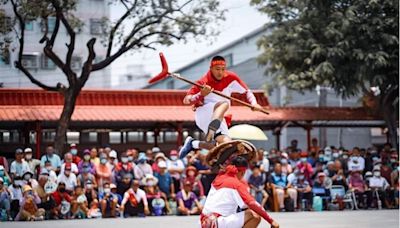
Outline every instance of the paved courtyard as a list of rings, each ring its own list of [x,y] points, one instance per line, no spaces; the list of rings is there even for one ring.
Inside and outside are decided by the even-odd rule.
[[[306,212],[284,213],[271,213],[272,216],[280,222],[282,228],[370,228],[399,228],[399,210],[372,210],[370,211],[358,211],[324,212]],[[177,228],[198,227],[198,216],[187,217],[169,216],[167,217],[156,217],[136,218],[120,219],[122,218],[110,219],[76,220],[43,221],[39,222],[14,222],[0,223],[0,227],[9,228],[65,228],[76,228],[80,227],[87,228]],[[259,227],[269,227],[264,220]]]

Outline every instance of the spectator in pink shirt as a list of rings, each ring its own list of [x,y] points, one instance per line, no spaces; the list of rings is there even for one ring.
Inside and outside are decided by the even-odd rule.
[[[311,165],[307,160],[308,155],[307,152],[302,152],[300,155],[300,161],[297,165],[297,169],[298,168],[300,172],[304,173],[304,176],[306,180],[310,183],[312,183],[312,181],[313,169]]]

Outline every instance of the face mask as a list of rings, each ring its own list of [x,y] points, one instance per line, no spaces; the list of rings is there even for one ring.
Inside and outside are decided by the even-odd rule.
[[[24,178],[26,180],[30,180],[31,179],[31,175],[25,175]]]
[[[52,166],[47,166],[45,167],[47,171],[51,171],[52,170]]]
[[[343,159],[347,159],[348,157],[348,155],[343,155],[343,157],[342,155]]]
[[[106,164],[107,163],[107,159],[105,158],[103,158],[100,160],[101,164]]]
[[[32,154],[26,154],[25,157],[26,160],[31,160],[32,158]]]
[[[374,176],[379,177],[381,176],[381,173],[379,172],[374,172]]]
[[[288,163],[287,159],[282,159],[281,162],[283,164],[287,164]]]
[[[84,160],[86,161],[90,160],[90,155],[84,155]]]
[[[172,156],[170,158],[172,161],[176,161],[177,160],[177,156]]]
[[[104,191],[105,194],[109,194],[111,191],[111,189],[109,188],[105,188]]]
[[[150,180],[148,181],[147,182],[148,187],[149,186],[153,186],[154,185],[154,181]]]
[[[129,156],[128,159],[129,162],[132,162],[133,160],[133,156]]]
[[[70,151],[72,155],[75,155],[73,156],[77,155],[77,151],[78,153],[77,149],[71,149]]]
[[[305,163],[306,161],[307,163],[307,158],[301,158],[301,160],[300,158],[301,162]]]
[[[339,156],[339,154],[338,153],[334,153],[332,154],[333,158],[338,158]]]
[[[122,163],[127,163],[129,161],[127,157],[122,157],[121,160]]]

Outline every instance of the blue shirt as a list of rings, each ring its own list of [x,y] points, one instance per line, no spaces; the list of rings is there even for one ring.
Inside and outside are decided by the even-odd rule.
[[[271,175],[271,182],[274,184],[283,188],[285,188],[287,184],[287,177],[286,175],[282,173],[279,175],[274,172]]]
[[[163,192],[168,195],[170,194],[170,185],[173,183],[172,178],[168,172],[162,175],[162,174],[156,172],[154,176],[158,179],[158,186],[162,192]]]
[[[53,154],[51,157],[46,154],[47,155],[43,155],[41,159],[41,167],[44,167],[47,160],[50,161],[51,164],[53,168],[60,168],[61,166],[61,161],[60,157],[56,154]]]

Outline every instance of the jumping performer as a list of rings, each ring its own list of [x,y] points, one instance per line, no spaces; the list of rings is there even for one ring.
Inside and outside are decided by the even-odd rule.
[[[226,63],[224,58],[220,56],[214,56],[211,61],[209,70],[197,83],[205,86],[201,89],[194,85],[187,93],[182,103],[189,105],[192,104],[195,110],[195,120],[196,124],[206,135],[206,141],[195,140],[190,136],[187,137],[180,151],[179,156],[180,158],[184,158],[188,153],[194,149],[210,149],[215,146],[215,144],[231,141],[231,139],[228,135],[228,127],[223,117],[229,108],[230,104],[230,100],[212,93],[213,89],[219,91],[226,95],[230,96],[234,92],[245,94],[249,103],[253,105],[255,109],[262,109],[251,90],[247,86],[239,77],[238,75],[233,72],[226,70]]]
[[[279,224],[271,218],[268,214],[256,201],[250,194],[248,190],[249,188],[248,184],[244,181],[242,179],[248,166],[248,162],[245,158],[238,156],[231,161],[231,165],[227,166],[224,171],[219,174],[213,182],[200,217],[201,227],[204,228],[236,228],[243,227],[248,228],[253,227],[257,227],[261,220],[261,218],[265,219],[274,228],[278,228]],[[237,213],[237,208],[245,209],[247,205],[247,209]]]

